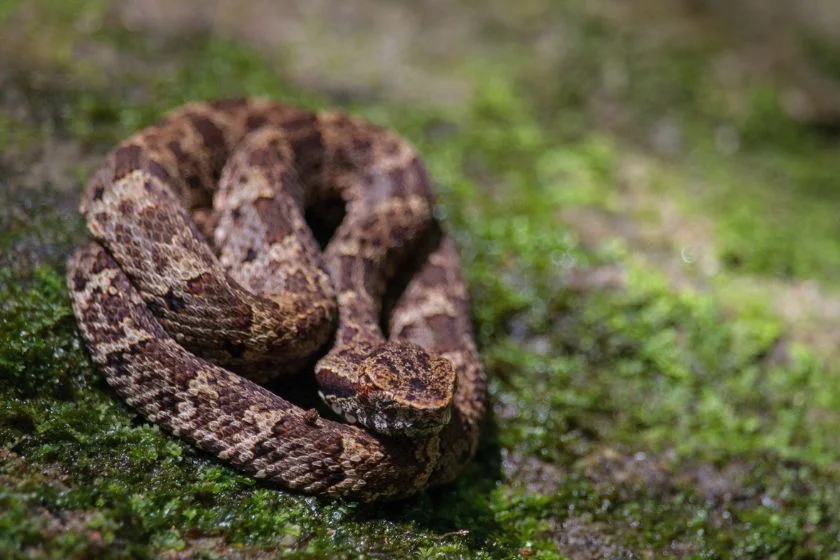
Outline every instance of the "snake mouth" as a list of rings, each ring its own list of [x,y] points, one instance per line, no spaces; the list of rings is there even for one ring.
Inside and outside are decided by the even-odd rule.
[[[425,412],[432,412],[432,414],[425,414],[421,417],[416,417],[404,425],[399,426],[399,433],[411,437],[430,437],[436,435],[441,432],[446,425],[448,425],[452,417],[452,411],[453,407],[451,405],[444,408]]]
[[[357,424],[382,435],[394,437],[420,438],[435,436],[451,421],[453,406],[451,402],[442,407],[426,408],[407,407],[404,403],[399,403],[389,399],[376,399],[374,403],[361,403],[357,397],[337,397],[319,391],[319,395],[332,411],[350,424]]]
[[[451,402],[443,406],[431,408],[420,408],[407,406],[403,403],[382,403],[378,406],[371,407],[374,411],[367,417],[365,425],[379,433],[391,436],[402,436],[412,438],[430,437],[439,433],[451,420],[453,407]]]

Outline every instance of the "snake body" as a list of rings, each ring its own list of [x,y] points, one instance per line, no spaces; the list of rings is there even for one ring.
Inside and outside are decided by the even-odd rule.
[[[69,261],[67,279],[74,313],[91,355],[117,393],[146,418],[247,473],[305,493],[370,501],[399,498],[453,479],[475,453],[485,402],[486,382],[472,334],[467,295],[457,251],[433,218],[433,192],[424,167],[413,148],[397,135],[366,122],[335,112],[313,113],[264,100],[242,99],[188,104],[121,143],[106,158],[87,185],[80,207],[94,241],[79,248]],[[324,402],[345,418],[344,422],[299,407],[256,383],[297,372],[312,363]],[[307,219],[333,231],[322,252]]]

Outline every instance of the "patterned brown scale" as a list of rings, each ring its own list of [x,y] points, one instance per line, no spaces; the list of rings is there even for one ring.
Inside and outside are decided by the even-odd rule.
[[[228,100],[187,105],[120,144],[106,159],[88,185],[80,207],[95,241],[80,248],[69,261],[68,281],[74,312],[91,354],[111,386],[147,419],[245,471],[301,492],[366,500],[395,499],[453,479],[475,452],[485,401],[486,383],[472,335],[467,294],[454,244],[441,233],[433,218],[433,192],[424,168],[411,146],[393,133],[339,113],[315,114],[263,100]],[[314,368],[324,401],[351,423],[337,422],[296,406],[253,382],[295,372],[320,355]],[[333,221],[337,201],[345,210],[322,254],[303,212],[325,224]]]

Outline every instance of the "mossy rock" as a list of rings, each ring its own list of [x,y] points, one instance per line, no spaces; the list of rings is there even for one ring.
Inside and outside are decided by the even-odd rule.
[[[838,297],[832,282],[840,268],[840,237],[834,210],[840,206],[840,167],[833,138],[788,119],[772,84],[722,84],[716,64],[726,47],[693,33],[672,44],[654,43],[632,19],[618,20],[579,2],[558,7],[534,0],[512,6],[462,4],[444,15],[474,23],[462,64],[452,69],[471,93],[455,103],[423,104],[387,90],[381,95],[306,84],[290,77],[284,57],[205,29],[182,37],[123,28],[118,5],[56,1],[32,6],[0,1],[4,46],[0,47],[0,507],[0,557],[23,557],[562,558],[771,558],[840,558],[840,435],[840,371],[835,368]],[[465,260],[478,339],[491,382],[491,408],[478,456],[456,483],[398,503],[369,505],[305,497],[260,484],[147,423],[114,394],[90,364],[72,317],[63,278],[66,256],[86,235],[75,208],[83,183],[110,145],[186,100],[259,94],[311,107],[338,106],[399,131],[418,145],[438,186],[440,211]],[[574,39],[559,57],[550,47],[561,24]]]

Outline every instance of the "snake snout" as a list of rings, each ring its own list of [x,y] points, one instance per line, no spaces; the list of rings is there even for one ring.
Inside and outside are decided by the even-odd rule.
[[[359,375],[359,404],[369,411],[365,425],[381,433],[414,437],[430,436],[440,431],[451,419],[456,376],[451,363],[444,358],[431,354],[416,344],[401,341],[384,343],[370,353],[361,365]]]

